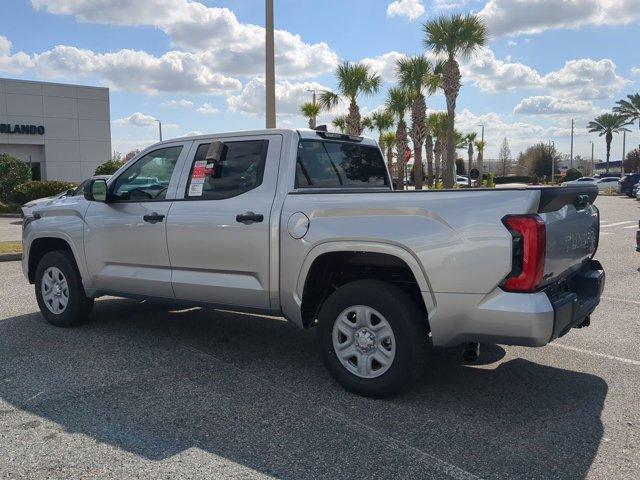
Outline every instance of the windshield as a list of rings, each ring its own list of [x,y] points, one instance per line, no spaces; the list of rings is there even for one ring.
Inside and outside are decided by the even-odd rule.
[[[296,169],[296,188],[351,188],[390,187],[384,161],[379,149],[372,146],[343,142],[311,140],[303,140],[299,142]]]

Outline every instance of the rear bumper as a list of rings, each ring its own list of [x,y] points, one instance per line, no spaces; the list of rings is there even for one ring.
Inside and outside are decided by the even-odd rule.
[[[487,295],[453,294],[436,294],[437,308],[429,320],[432,333],[433,344],[437,346],[453,346],[466,342],[476,341],[484,343],[503,344],[526,346],[543,346],[568,332],[571,328],[581,326],[597,306],[604,287],[605,275],[600,263],[596,261],[590,261],[579,271],[542,291],[531,293],[521,293],[505,292],[499,288]]]
[[[598,306],[605,282],[605,274],[600,262],[591,260],[588,265],[575,274],[549,289],[546,293],[548,296],[554,311],[554,322],[553,331],[550,341],[562,336],[572,328],[588,324],[587,318]]]

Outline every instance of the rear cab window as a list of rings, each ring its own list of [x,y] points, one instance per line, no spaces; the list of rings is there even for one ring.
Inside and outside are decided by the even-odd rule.
[[[383,157],[379,149],[374,146],[357,143],[323,140],[300,139],[298,146],[296,169],[296,189],[348,189],[371,188],[391,188]]]

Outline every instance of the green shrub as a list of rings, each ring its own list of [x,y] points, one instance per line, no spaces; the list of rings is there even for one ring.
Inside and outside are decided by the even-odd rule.
[[[492,173],[488,173],[487,175],[486,173],[486,180],[484,180],[483,185],[487,187],[487,188],[491,188],[495,187],[496,184],[494,180],[494,176]],[[485,175],[482,176],[485,177]]]
[[[514,176],[496,177],[492,180],[496,185],[500,184],[513,183],[533,183],[534,179],[529,176],[519,175],[521,176]]]
[[[75,187],[78,185],[72,183],[60,181],[30,181],[15,187],[12,192],[12,199],[15,203],[24,204],[35,199],[53,196]]]
[[[21,212],[20,205],[11,203],[9,204],[5,204],[1,202],[0,203],[0,214],[17,214]]]
[[[564,181],[570,181],[575,180],[582,177],[583,175],[580,171],[574,168],[572,168],[567,170],[564,179]]]
[[[117,171],[125,162],[122,160],[115,160],[111,159],[99,165],[96,169],[94,175],[111,175]]]
[[[12,190],[18,185],[27,182],[31,179],[31,170],[29,166],[20,160],[6,154],[0,154],[0,201],[6,202],[10,200]]]

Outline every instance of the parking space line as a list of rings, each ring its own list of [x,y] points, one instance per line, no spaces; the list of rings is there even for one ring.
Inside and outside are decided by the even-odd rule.
[[[627,229],[634,229],[639,228],[635,225],[631,225],[629,226],[625,226],[622,228]]]
[[[621,357],[614,356],[606,354],[570,346],[558,343],[552,343],[554,342],[548,344],[548,345],[573,351],[599,357],[617,361],[628,364],[636,366],[640,366],[640,361],[635,360]]]
[[[385,439],[389,447],[402,452],[412,451],[414,455],[418,456],[420,461],[425,461],[434,470],[455,480],[482,480],[482,478],[472,473],[418,448],[361,422],[354,418],[323,405],[311,404],[307,407],[321,417],[327,416],[341,423],[344,427],[358,430],[359,432],[366,431],[375,439]],[[276,388],[272,384],[261,377],[239,367],[233,363],[223,360],[218,357],[189,344],[181,343],[181,347],[197,355],[201,355],[228,366],[247,376],[248,376],[272,389]],[[293,397],[304,403],[309,403],[295,391],[282,387],[277,387],[277,390],[284,390]]]
[[[631,223],[635,223],[637,221],[633,221],[633,220],[631,221],[625,221],[613,223],[614,224],[601,225],[601,228],[605,228],[617,226],[624,225]]]
[[[633,304],[640,305],[640,301],[629,300],[627,299],[610,297],[606,296],[601,296],[601,300],[602,299],[610,301],[622,302],[629,303]]]

